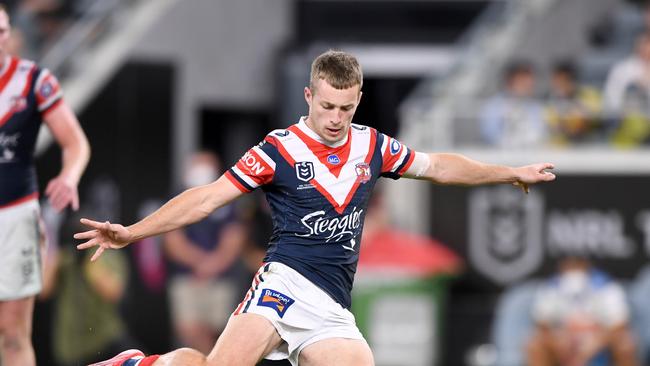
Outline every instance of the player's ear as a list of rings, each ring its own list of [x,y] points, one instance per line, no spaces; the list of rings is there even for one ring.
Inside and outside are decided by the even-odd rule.
[[[305,99],[308,105],[311,107],[312,99],[313,99],[313,95],[312,91],[309,87],[305,87],[304,89],[304,93]]]

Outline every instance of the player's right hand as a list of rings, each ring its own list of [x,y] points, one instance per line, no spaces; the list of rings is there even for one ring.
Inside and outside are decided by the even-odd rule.
[[[132,241],[132,236],[128,229],[119,224],[112,224],[108,221],[104,222],[99,222],[83,218],[79,221],[84,225],[93,229],[91,230],[74,234],[74,239],[88,239],[87,241],[77,246],[77,249],[88,249],[97,245],[98,248],[91,258],[91,261],[95,261],[107,249],[119,249],[124,247]]]

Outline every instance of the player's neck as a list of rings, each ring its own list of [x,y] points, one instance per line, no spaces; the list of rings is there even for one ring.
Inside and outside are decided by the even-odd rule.
[[[1,56],[0,54],[0,75],[3,75],[6,71],[7,70],[9,65],[11,62],[11,57],[5,53],[4,52]]]
[[[305,134],[314,140],[320,143],[329,147],[334,148],[339,147],[347,143],[348,139],[347,133],[344,138],[340,140],[335,142],[331,142],[327,141],[320,136],[311,125],[310,120],[309,122],[309,117],[301,117],[298,126]]]

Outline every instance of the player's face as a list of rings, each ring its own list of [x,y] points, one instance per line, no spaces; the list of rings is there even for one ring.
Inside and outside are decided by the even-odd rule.
[[[10,36],[10,27],[9,18],[5,11],[0,11],[0,56],[4,57],[7,52],[7,47],[9,42]]]
[[[361,97],[360,86],[356,85],[347,89],[337,89],[333,87],[323,79],[319,79],[315,84],[313,89],[306,87],[304,91],[306,100],[309,106],[309,115],[306,123],[313,130],[324,140],[330,143],[334,143],[343,139],[347,134],[349,129],[355,112]]]

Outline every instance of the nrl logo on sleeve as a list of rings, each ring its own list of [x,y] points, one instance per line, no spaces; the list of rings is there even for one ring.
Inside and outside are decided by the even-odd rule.
[[[277,291],[270,289],[264,289],[258,301],[258,306],[268,307],[274,310],[278,313],[279,317],[282,318],[286,312],[289,307],[295,302],[295,300]]]
[[[305,182],[308,182],[315,177],[314,166],[312,162],[296,162],[295,165],[296,175],[298,179]]]

